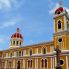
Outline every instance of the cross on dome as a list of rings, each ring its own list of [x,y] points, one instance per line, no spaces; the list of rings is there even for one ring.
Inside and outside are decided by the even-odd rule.
[[[59,0],[59,5],[61,8],[62,4],[62,0]]]
[[[20,30],[21,29],[17,28],[17,32],[20,32]]]

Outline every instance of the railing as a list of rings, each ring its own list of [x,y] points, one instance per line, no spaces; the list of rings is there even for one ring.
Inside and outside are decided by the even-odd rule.
[[[52,69],[50,68],[19,68],[22,69]],[[0,68],[1,69],[18,69],[16,68]],[[54,69],[56,68],[51,68]]]

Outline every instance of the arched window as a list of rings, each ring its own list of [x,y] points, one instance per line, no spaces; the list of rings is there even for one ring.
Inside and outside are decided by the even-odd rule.
[[[58,24],[58,29],[61,29],[61,21],[59,19]]]
[[[32,59],[30,62],[30,66],[32,69]]]
[[[20,45],[21,47],[21,43],[20,41]]]
[[[13,45],[15,45],[15,41],[13,41]]]
[[[47,59],[45,59],[45,68],[47,68]]]
[[[28,69],[30,66],[30,60],[28,60]]]
[[[17,45],[18,47],[18,43],[19,43],[17,40]]]
[[[10,53],[10,57],[12,57],[12,53]]]
[[[41,62],[41,67],[43,68],[47,68],[47,59],[42,59]]]
[[[32,60],[28,60],[28,68],[32,68]]]
[[[20,69],[20,61],[18,61],[17,68],[18,69]]]
[[[44,60],[42,58],[41,62],[41,66],[43,69],[44,65]]]
[[[32,54],[32,50],[30,50],[30,57]]]
[[[46,54],[46,48],[43,48],[43,54]]]

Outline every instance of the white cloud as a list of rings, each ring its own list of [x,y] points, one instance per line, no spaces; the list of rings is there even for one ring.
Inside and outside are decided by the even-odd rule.
[[[22,4],[23,4],[25,0],[0,0],[0,9],[5,9],[3,10],[8,9],[9,9],[13,7],[17,7]]]
[[[51,13],[52,15],[59,6],[58,2],[55,7],[49,11],[50,15]],[[66,10],[69,14],[69,8],[65,7],[62,8],[66,9]]]
[[[55,11],[59,6],[58,2],[55,7],[48,12],[51,14],[55,12]]]
[[[21,23],[22,20],[23,22],[23,18],[21,17],[17,18],[19,17],[14,17],[10,19],[5,21],[1,22],[0,29],[1,29],[13,26],[19,23]]]
[[[3,28],[12,26],[16,24],[16,22],[9,21],[11,22],[7,22],[3,23],[1,27],[0,26],[1,30]]]
[[[11,8],[11,2],[10,1],[12,0],[0,0],[0,9],[5,8]]]

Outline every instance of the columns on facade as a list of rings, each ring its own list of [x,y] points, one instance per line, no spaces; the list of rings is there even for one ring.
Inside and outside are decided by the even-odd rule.
[[[16,68],[16,64],[17,64],[15,59],[13,59],[12,65],[13,63],[13,68]]]
[[[35,61],[35,69],[38,69],[38,58],[36,58]]]
[[[55,56],[55,66],[56,68],[57,62],[56,61],[57,61]]]
[[[66,69],[69,69],[68,66],[68,56],[66,56]]]
[[[54,56],[53,59],[53,69],[55,68],[54,63]]]
[[[51,69],[53,69],[53,58],[51,58]]]
[[[7,69],[7,60],[5,60],[5,67],[3,68]]]
[[[16,45],[16,39],[15,41],[15,47]]]
[[[23,67],[21,68],[25,68],[25,59],[23,59]]]

